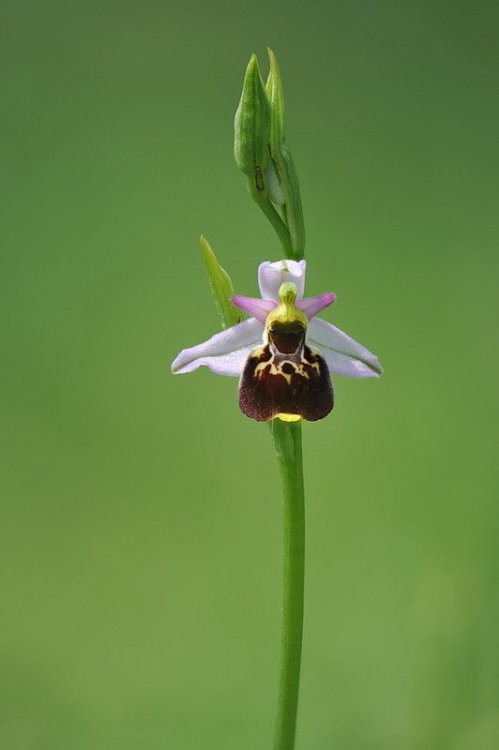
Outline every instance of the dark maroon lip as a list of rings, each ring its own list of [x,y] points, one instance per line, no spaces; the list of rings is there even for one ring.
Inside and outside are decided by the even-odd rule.
[[[258,348],[248,359],[241,377],[239,387],[239,402],[241,410],[248,416],[258,421],[269,421],[280,414],[295,415],[309,421],[315,421],[326,416],[333,408],[334,398],[329,370],[326,363],[322,357],[305,345],[300,346],[298,352],[285,355],[272,353],[272,344],[270,343],[262,348]]]

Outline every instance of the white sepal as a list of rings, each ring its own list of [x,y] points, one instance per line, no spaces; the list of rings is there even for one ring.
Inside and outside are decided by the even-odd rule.
[[[319,318],[313,318],[310,322],[307,333],[307,343],[320,352],[326,361],[330,370],[334,374],[357,378],[378,377],[383,373],[383,369],[377,357],[358,342],[342,331],[331,324]]]
[[[258,282],[261,295],[263,299],[271,299],[279,304],[279,290],[282,284],[288,282],[292,282],[296,284],[297,288],[297,299],[301,299],[304,293],[306,266],[306,261],[281,260],[276,262],[267,261],[260,264],[258,271]]]
[[[189,373],[203,365],[208,367],[212,371],[220,375],[233,376],[239,376],[251,351],[262,342],[263,332],[263,325],[253,318],[251,318],[214,335],[206,341],[196,346],[181,351],[172,364],[172,373],[177,374]]]

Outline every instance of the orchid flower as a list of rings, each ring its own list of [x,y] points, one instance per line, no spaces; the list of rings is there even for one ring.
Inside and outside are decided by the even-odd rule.
[[[275,262],[262,262],[258,269],[258,284],[262,298],[253,298],[237,295],[232,296],[232,303],[252,316],[213,336],[205,342],[180,352],[172,364],[172,373],[184,374],[203,366],[220,375],[240,377],[239,402],[242,412],[258,421],[268,421],[276,417],[286,421],[307,420],[314,421],[327,415],[333,407],[333,391],[331,383],[331,374],[360,378],[381,376],[383,369],[377,357],[344,332],[315,315],[335,302],[336,294],[328,293],[304,299],[306,261],[283,260]]]
[[[378,377],[383,371],[378,358],[350,336],[317,316],[335,301],[337,295],[327,292],[311,298],[304,298],[306,266],[305,259],[305,230],[298,176],[287,138],[282,80],[276,56],[269,48],[269,74],[264,84],[256,55],[252,55],[247,66],[234,123],[234,156],[237,165],[245,176],[249,193],[275,231],[286,260],[262,262],[258,269],[259,298],[235,295],[230,277],[220,265],[206,239],[201,237],[200,243],[211,289],[224,330],[198,345],[181,351],[172,364],[173,374],[189,373],[203,365],[219,375],[239,376],[239,405],[244,414],[260,422],[270,422],[272,439],[282,483],[283,511],[283,584],[281,652],[274,750],[294,750],[300,675],[304,609],[305,501],[302,454],[302,420],[315,421],[325,417],[333,409],[334,397],[331,377],[336,374],[355,378]],[[251,316],[240,323],[239,309]]]

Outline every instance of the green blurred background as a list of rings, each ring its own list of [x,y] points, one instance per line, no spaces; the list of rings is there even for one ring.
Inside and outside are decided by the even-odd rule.
[[[387,371],[381,381],[336,380],[337,405],[331,418],[304,428],[307,498],[307,586],[303,673],[297,750],[491,750],[499,747],[498,367],[498,54],[499,10],[496,2],[431,1],[227,2],[4,0],[0,7],[1,142],[1,484],[0,747],[9,750],[240,750],[271,747],[279,644],[281,525],[279,485],[267,429],[243,417],[236,404],[236,382],[201,370],[187,377],[171,377],[168,365],[180,349],[203,340],[219,328],[198,250],[198,234],[205,233],[240,293],[254,294],[257,263],[281,256],[274,234],[251,201],[232,157],[232,123],[247,58],[255,50],[266,70],[265,45],[279,54],[287,98],[288,130],[301,181],[308,237],[308,293],[335,290],[339,301],[324,315],[378,353]]]

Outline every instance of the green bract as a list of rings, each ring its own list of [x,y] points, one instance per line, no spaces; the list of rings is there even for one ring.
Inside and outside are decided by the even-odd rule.
[[[282,81],[277,59],[272,51],[268,49],[270,65],[270,70],[266,85],[267,92],[271,106],[271,126],[270,149],[274,168],[284,200],[286,222],[289,230],[293,250],[298,256],[303,254],[305,243],[305,232],[298,177],[289,146],[285,137],[285,122],[284,99]],[[276,203],[280,203],[282,199],[280,195],[275,198],[272,194],[272,200]]]
[[[209,280],[211,290],[215,303],[223,328],[228,328],[240,322],[241,317],[238,311],[231,302],[231,298],[234,293],[232,282],[228,274],[220,265],[214,253],[207,240],[201,235],[200,244],[202,253]]]

